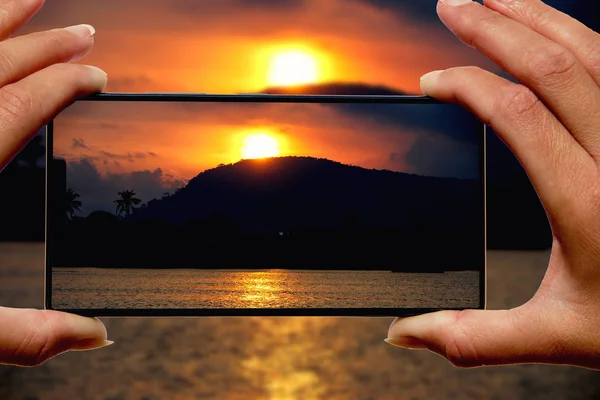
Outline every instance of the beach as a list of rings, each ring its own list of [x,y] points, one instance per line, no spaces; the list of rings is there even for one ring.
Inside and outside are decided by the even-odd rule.
[[[103,318],[114,345],[97,351],[67,353],[35,368],[0,367],[0,399],[100,399],[104,400],[197,399],[331,400],[354,399],[587,399],[600,397],[600,383],[595,372],[576,368],[535,365],[485,368],[470,370],[457,369],[439,356],[427,352],[396,349],[383,343],[391,318]],[[534,294],[543,276],[549,253],[544,252],[491,251],[488,256],[488,309],[498,309],[520,305]],[[0,304],[12,307],[43,307],[43,244],[20,244],[0,243]]]

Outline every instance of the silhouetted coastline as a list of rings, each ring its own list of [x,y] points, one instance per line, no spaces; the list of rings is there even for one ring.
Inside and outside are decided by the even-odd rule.
[[[481,270],[483,261],[483,214],[480,182],[464,180],[424,177],[389,171],[371,170],[312,157],[281,157],[272,159],[246,160],[204,171],[175,193],[148,202],[140,208],[132,207],[131,201],[139,203],[134,191],[124,191],[116,202],[120,216],[102,211],[93,212],[88,216],[67,218],[68,204],[57,207],[56,223],[52,227],[52,266],[68,267],[252,269],[385,270],[408,272],[440,272],[456,270]],[[54,183],[66,192],[64,162],[56,160]]]

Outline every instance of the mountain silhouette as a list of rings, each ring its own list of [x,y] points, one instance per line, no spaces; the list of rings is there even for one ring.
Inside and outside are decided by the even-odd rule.
[[[476,224],[481,217],[477,212],[481,207],[481,189],[478,182],[454,179],[426,177],[383,170],[372,170],[323,159],[308,157],[280,157],[242,161],[208,170],[191,179],[186,187],[171,196],[151,201],[135,215],[136,219],[151,218],[174,224],[184,224],[189,221],[207,218],[215,214],[227,217],[245,229],[257,232],[285,232],[299,225],[326,227],[337,226],[348,218],[354,218],[371,227],[403,229],[411,232],[430,231],[458,232],[462,229],[472,230],[479,228]]]
[[[397,89],[381,85],[372,85],[363,83],[345,82],[330,82],[326,83],[304,84],[299,85],[267,87],[260,91],[260,93],[269,94],[290,94],[323,95],[403,95],[412,94]]]
[[[147,268],[262,269],[387,270],[402,272],[442,272],[452,270],[480,270],[484,261],[483,207],[481,186],[475,181],[420,176],[384,170],[374,170],[311,157],[277,157],[242,161],[207,170],[197,175],[183,188],[160,199],[154,199],[125,217],[119,218],[104,212],[98,212],[52,229],[53,265],[84,267]]]

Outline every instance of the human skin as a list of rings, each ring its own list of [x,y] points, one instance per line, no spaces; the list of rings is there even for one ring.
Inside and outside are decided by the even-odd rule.
[[[103,90],[107,82],[107,75],[97,68],[73,63],[88,54],[94,43],[94,29],[85,25],[36,33],[9,38],[17,29],[37,13],[43,4],[44,0],[0,0],[0,172],[17,153],[35,136],[39,129],[76,98]],[[0,364],[10,364],[22,366],[38,365],[58,354],[72,350],[90,350],[110,345],[104,325],[98,320],[55,311],[0,307]]]
[[[461,104],[490,126],[515,154],[525,169],[546,211],[553,233],[551,256],[545,277],[533,298],[521,306],[508,310],[480,310],[444,311],[412,317],[395,319],[389,329],[387,342],[400,347],[431,350],[460,367],[525,363],[546,363],[572,365],[600,370],[600,273],[600,35],[577,21],[538,0],[486,0],[484,5],[468,0],[439,0],[437,10],[441,20],[463,42],[481,52],[519,81],[514,83],[475,67],[454,68],[425,75],[421,82],[422,92],[441,101]]]

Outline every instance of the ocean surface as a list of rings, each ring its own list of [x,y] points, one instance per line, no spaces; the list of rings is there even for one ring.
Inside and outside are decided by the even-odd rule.
[[[186,270],[161,270],[78,268],[54,268],[52,276],[52,303],[54,308],[104,308],[117,309],[180,308],[184,309],[197,308],[434,308],[477,308],[479,304],[479,271],[454,272],[441,274],[395,273],[384,271],[356,271],[264,270],[260,271]]]
[[[201,318],[100,318],[106,324],[109,339],[116,342],[107,348],[88,352],[69,352],[35,368],[0,367],[0,400],[62,400],[66,399],[115,400],[416,400],[576,400],[600,399],[600,382],[597,372],[579,368],[538,365],[519,365],[461,370],[437,355],[428,352],[397,349],[383,342],[393,318],[303,317],[205,317]],[[505,309],[523,304],[536,292],[545,272],[550,252],[489,251],[488,256],[488,308]],[[0,243],[0,305],[12,307],[43,307],[44,244]]]

